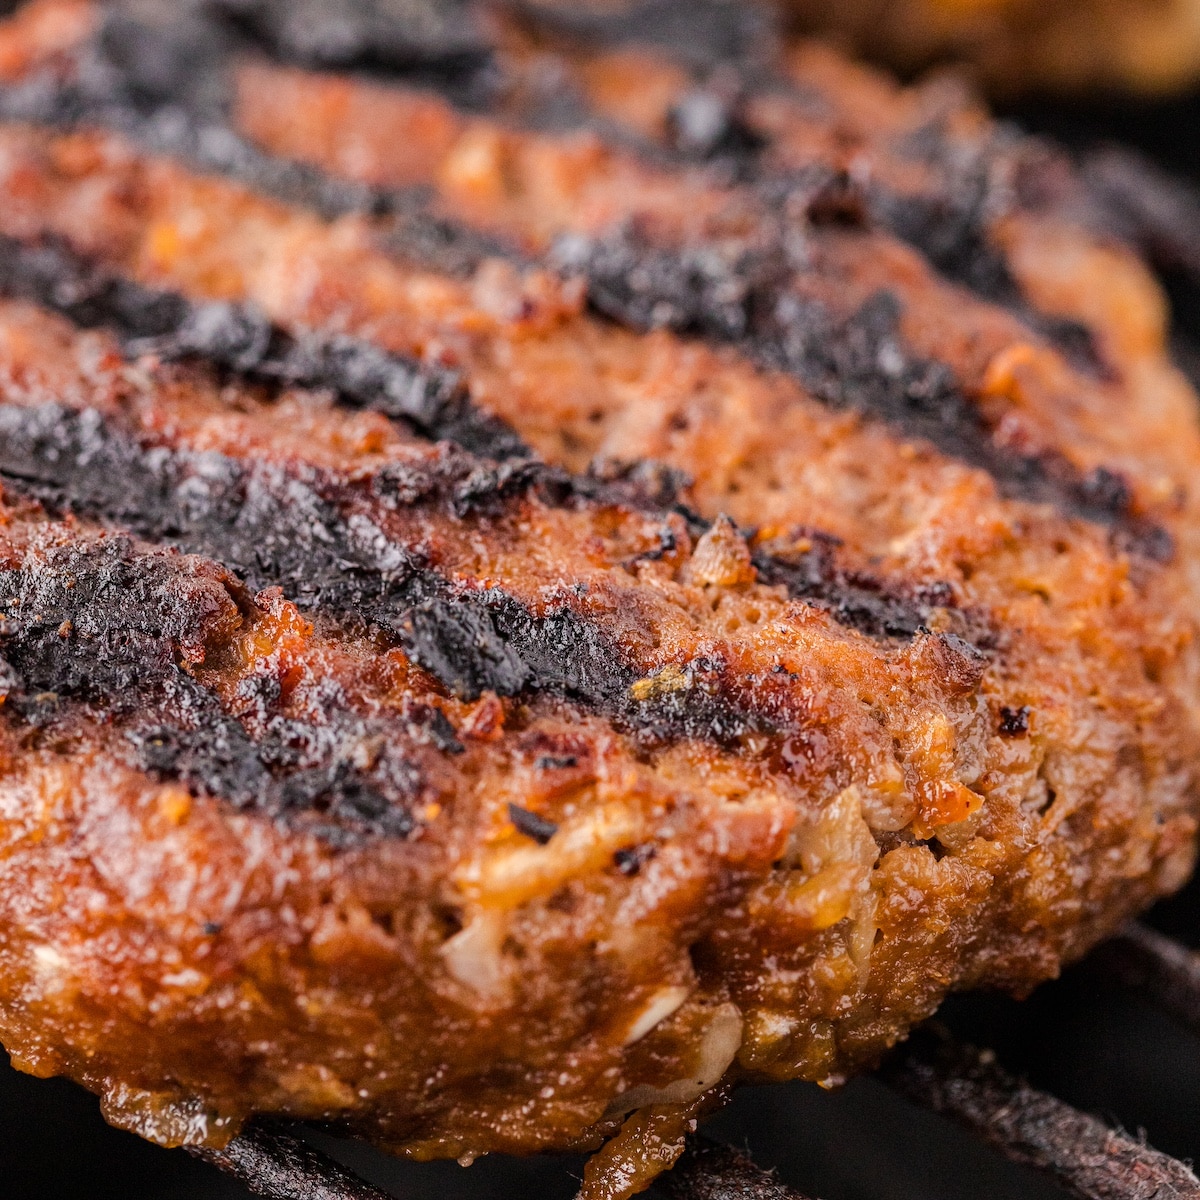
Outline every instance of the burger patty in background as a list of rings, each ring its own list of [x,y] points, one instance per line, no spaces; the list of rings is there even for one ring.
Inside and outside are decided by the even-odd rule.
[[[879,58],[907,73],[949,63],[966,63],[993,94],[1011,97],[1027,91],[1082,95],[1098,91],[1132,95],[1166,96],[1190,86],[1200,67],[1200,7],[1192,0],[923,0],[839,0],[784,0],[783,6],[800,30],[832,34],[871,58]]]

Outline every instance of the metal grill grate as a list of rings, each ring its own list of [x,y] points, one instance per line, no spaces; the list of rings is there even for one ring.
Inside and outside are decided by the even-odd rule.
[[[1200,1200],[1200,1182],[1187,1165],[1015,1078],[998,1065],[994,1054],[957,1041],[935,1023],[923,1030],[881,1069],[880,1076],[905,1097],[962,1125],[1010,1159],[1050,1175],[1068,1194],[1087,1200]],[[292,1132],[254,1126],[222,1152],[194,1151],[201,1157],[243,1182],[254,1194],[276,1200],[390,1200],[387,1194],[353,1175]],[[1093,962],[1114,980],[1141,993],[1200,1035],[1200,955],[1147,927],[1136,924],[1096,952]],[[661,1186],[671,1200],[807,1200],[742,1154],[699,1137]]]

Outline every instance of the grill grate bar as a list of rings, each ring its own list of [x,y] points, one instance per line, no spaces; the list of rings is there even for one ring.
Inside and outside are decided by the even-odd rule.
[[[251,1124],[222,1151],[193,1147],[190,1152],[239,1180],[254,1194],[272,1200],[393,1200],[389,1196],[352,1174],[328,1157],[292,1134]]]
[[[1011,1160],[1043,1171],[1080,1200],[1200,1200],[1200,1182],[1186,1165],[1014,1078],[995,1063],[994,1055],[926,1030],[883,1069],[883,1078],[909,1099],[961,1124]]]
[[[1158,1006],[1195,1032],[1200,1033],[1200,955],[1149,927],[1136,922],[1096,951],[1088,962],[1097,972],[1143,994]]]
[[[658,1185],[671,1200],[809,1200],[805,1196],[787,1187],[744,1155],[727,1146],[699,1137],[691,1140],[688,1149],[671,1171],[662,1177]]]

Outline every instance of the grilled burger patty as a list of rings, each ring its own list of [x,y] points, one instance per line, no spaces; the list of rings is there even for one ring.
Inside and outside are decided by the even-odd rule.
[[[1167,360],[1159,290],[1062,156],[990,123],[964,95],[937,85],[905,91],[814,46],[785,44],[740,6],[653,3],[631,14],[426,4],[297,5],[269,0],[96,8],[79,0],[34,0],[0,28],[0,685],[0,1039],[23,1070],[71,1076],[99,1092],[109,1120],[165,1144],[222,1144],[254,1112],[328,1120],[416,1158],[595,1147],[584,1194],[624,1196],[671,1163],[693,1118],[739,1079],[837,1080],[877,1057],[956,987],[1032,988],[1187,875],[1197,814],[1196,397]]]

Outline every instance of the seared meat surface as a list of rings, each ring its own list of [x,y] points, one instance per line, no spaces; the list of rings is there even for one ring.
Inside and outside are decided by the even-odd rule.
[[[419,1158],[601,1146],[584,1185],[588,1196],[623,1196],[671,1162],[693,1117],[740,1079],[838,1080],[876,1058],[956,987],[1031,988],[1186,877],[1197,814],[1198,427],[1193,393],[1166,358],[1161,294],[1063,158],[992,125],[966,98],[937,87],[907,91],[718,4],[622,18],[481,7],[334,7],[319,37],[283,2],[109,6],[37,0],[0,27],[0,683],[0,1040],[26,1071],[69,1074],[101,1093],[108,1119],[166,1144],[221,1144],[254,1112],[327,1120]]]

